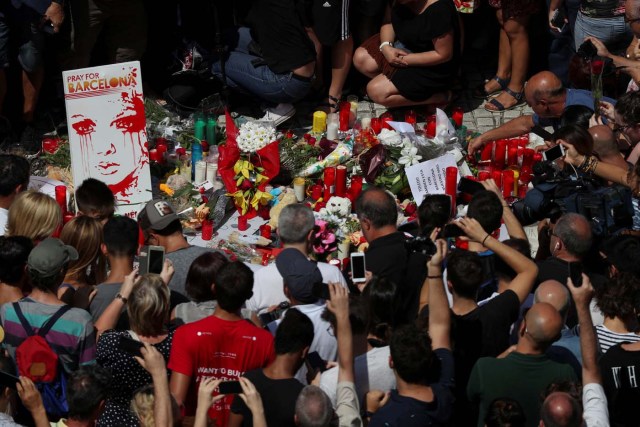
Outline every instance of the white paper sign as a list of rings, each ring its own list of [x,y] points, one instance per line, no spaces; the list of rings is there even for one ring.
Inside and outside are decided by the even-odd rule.
[[[433,159],[408,167],[405,170],[412,194],[416,203],[420,204],[426,195],[431,194],[445,194],[445,180],[447,167],[456,167],[456,163],[452,154],[448,153],[440,157]],[[458,179],[461,176],[458,173]]]
[[[64,89],[74,185],[78,187],[85,179],[91,177],[105,182],[113,192],[117,202],[117,210],[119,214],[135,218],[145,203],[151,199],[151,187],[143,93],[139,62],[137,61],[63,72]]]
[[[399,133],[410,134],[411,132],[411,134],[415,133],[415,129],[413,125],[406,122],[401,122],[389,121],[388,124],[395,130]]]

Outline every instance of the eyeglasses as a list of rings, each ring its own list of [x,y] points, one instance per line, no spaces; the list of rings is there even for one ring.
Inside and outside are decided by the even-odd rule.
[[[632,19],[628,18],[625,14],[624,18],[624,22],[628,24],[631,24],[635,22],[640,21],[640,18],[636,18]]]
[[[616,126],[613,128],[613,132],[616,133],[621,133],[625,131],[627,129],[633,126],[633,124],[627,124],[629,125],[620,126]],[[640,21],[640,17],[638,20]]]

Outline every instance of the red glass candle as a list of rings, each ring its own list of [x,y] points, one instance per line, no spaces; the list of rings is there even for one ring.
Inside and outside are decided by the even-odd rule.
[[[379,134],[381,132],[382,128],[382,123],[380,119],[381,118],[377,118],[373,117],[375,118],[371,118],[371,125],[370,123],[371,128],[375,134]]]
[[[456,127],[458,127],[462,126],[463,120],[464,111],[463,107],[459,106],[453,108],[452,113],[452,118],[454,121],[456,125]]]
[[[349,130],[349,125],[351,110],[351,103],[344,101],[339,104],[339,131],[345,132]]]
[[[60,207],[61,211],[63,215],[67,212],[67,187],[64,185],[59,185],[55,186],[55,197],[56,201]]]
[[[313,201],[316,201],[322,197],[322,195],[323,189],[321,185],[316,184],[311,187],[311,192],[310,196]]]
[[[408,110],[405,114],[405,122],[410,124],[415,128],[416,122],[417,124],[417,119],[416,112],[413,110]]]
[[[520,185],[518,188],[518,197],[519,199],[523,199],[527,196],[526,195],[528,189],[528,186],[526,185]]]
[[[494,163],[497,168],[503,168],[505,164],[505,160],[507,147],[507,140],[497,140],[496,144],[494,156]]]
[[[480,181],[484,181],[490,178],[491,178],[491,173],[487,171],[480,171],[478,174],[478,180]]]
[[[162,161],[162,153],[161,153],[156,149],[153,149],[149,150],[149,157],[150,161],[158,163],[161,163]]]
[[[390,121],[393,121],[393,116],[391,113],[387,112],[380,116],[380,119],[382,123],[382,127],[385,129],[392,130],[391,126],[387,123]]]
[[[543,158],[541,153],[537,152],[533,154],[533,164],[535,164],[541,162]]]
[[[329,167],[324,169],[324,181],[323,198],[325,202],[333,195],[335,191],[336,169],[333,167]]]
[[[525,148],[522,157],[522,168],[525,169],[532,169],[533,164],[533,160],[535,152],[534,150],[529,148]]]
[[[431,116],[427,116],[427,121],[425,127],[425,133],[427,138],[434,138],[436,134],[436,119],[435,115],[429,115]]]
[[[241,231],[245,231],[249,228],[248,223],[248,219],[246,215],[240,215],[238,218],[238,230]]]
[[[445,181],[445,194],[450,195],[451,199],[452,214],[455,214],[456,210],[456,203],[457,181],[457,177],[458,171],[457,167],[447,167],[445,172],[446,176]]]
[[[519,138],[519,140],[518,145],[521,147],[526,148],[529,142],[529,138],[528,135],[524,135]]]
[[[482,150],[481,155],[481,161],[490,161],[491,159],[493,149],[494,145],[494,141],[490,141],[485,144],[485,145]]]
[[[346,193],[346,182],[347,168],[344,166],[338,166],[336,167],[335,190],[335,195],[341,197],[345,197]]]
[[[75,218],[76,215],[74,213],[70,212],[66,212],[63,216],[63,224],[66,224],[74,218]]]
[[[518,148],[513,146],[508,147],[507,156],[507,165],[510,166],[516,166],[518,162],[518,158],[517,154]]]
[[[497,187],[500,188],[502,187],[502,171],[500,170],[493,170],[491,175]]]
[[[260,235],[266,239],[271,239],[272,232],[271,228],[269,224],[264,224],[260,226]]]
[[[49,154],[53,154],[58,150],[60,142],[60,138],[44,138],[42,141],[42,150],[47,153]]]
[[[363,177],[361,176],[352,176],[351,181],[351,185],[349,189],[349,191],[353,198],[354,203],[355,202],[359,196],[362,191],[363,183]],[[356,204],[352,204],[353,207]]]
[[[502,188],[504,198],[508,198],[512,197],[514,189],[514,171],[510,170],[504,170],[502,173]]]
[[[208,241],[212,239],[214,230],[213,221],[208,219],[204,219],[202,222],[201,232],[201,236],[202,240]]]

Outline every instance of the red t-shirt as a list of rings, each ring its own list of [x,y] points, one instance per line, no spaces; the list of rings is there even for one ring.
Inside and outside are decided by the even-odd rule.
[[[197,402],[197,392],[201,379],[208,377],[230,381],[238,379],[244,372],[263,367],[270,363],[274,357],[273,337],[270,333],[255,326],[246,320],[226,321],[212,315],[198,321],[178,327],[174,335],[168,366],[172,371],[191,377],[192,382],[185,403],[186,416],[195,414]],[[209,417],[214,420],[216,426],[226,427],[233,395],[229,395],[213,405],[209,412]]]

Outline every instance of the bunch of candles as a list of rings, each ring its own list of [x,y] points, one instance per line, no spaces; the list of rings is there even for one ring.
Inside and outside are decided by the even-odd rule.
[[[347,189],[347,168],[343,166],[325,168],[323,178],[323,182],[321,190],[314,186],[312,188],[311,198],[315,201],[321,197],[325,203],[331,196],[347,197],[353,201],[355,201],[362,191],[363,180],[363,176],[351,176],[351,185]]]

